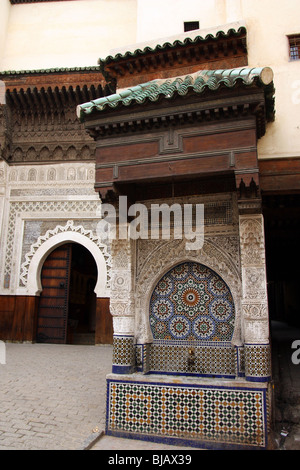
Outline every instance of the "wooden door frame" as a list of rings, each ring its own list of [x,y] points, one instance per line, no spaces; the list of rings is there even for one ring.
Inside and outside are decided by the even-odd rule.
[[[97,295],[96,288],[99,283],[99,276],[101,280],[99,272],[99,264],[103,267],[103,263],[97,263],[97,259],[94,254],[89,248],[78,241],[77,236],[76,239],[70,240],[66,240],[63,242],[55,244],[40,258],[40,277],[44,263],[49,255],[60,246],[70,243],[76,243],[87,249],[90,253],[94,260],[97,270],[97,283],[94,291],[96,295],[96,319],[95,340],[95,344],[113,344],[113,326],[112,317],[110,311],[110,298],[108,294],[106,288],[101,290],[107,295],[99,296]],[[37,305],[36,314],[35,324],[37,327],[38,307]],[[39,296],[42,290],[42,286],[39,290],[38,294]],[[105,274],[107,275],[107,270],[105,270]],[[105,261],[103,256],[103,260]],[[98,254],[99,257],[99,251]]]
[[[44,261],[41,271],[41,277],[42,291],[39,300],[36,323],[36,341],[43,342],[40,338],[44,336],[46,342],[57,344],[65,344],[67,341],[69,300],[70,280],[72,253],[72,243],[60,244],[52,250]],[[47,275],[43,275],[44,268],[48,271]],[[57,262],[52,266],[53,260]]]

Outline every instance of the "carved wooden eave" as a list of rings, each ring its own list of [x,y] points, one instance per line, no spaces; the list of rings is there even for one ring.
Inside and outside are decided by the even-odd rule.
[[[226,119],[236,119],[240,117],[255,116],[257,134],[257,138],[263,137],[266,129],[266,122],[274,120],[274,99],[273,72],[269,67],[262,68],[242,68],[227,70],[204,70],[184,76],[155,80],[121,90],[114,94],[84,103],[77,107],[77,116],[85,125],[87,131],[96,139],[111,135],[148,130],[171,125],[180,125]]]
[[[210,32],[198,30],[190,32],[176,38],[169,38],[156,45],[142,45],[131,51],[119,52],[114,55],[110,55],[104,59],[99,59],[100,70],[110,86],[111,93],[115,92],[117,88],[131,86],[155,78],[164,78],[196,72],[200,69],[226,69],[246,66],[248,62],[247,53],[247,34],[246,27],[238,22],[224,26],[224,30],[218,30]]]
[[[83,87],[73,86],[59,88],[58,85],[54,88],[50,86],[46,88],[42,86],[39,90],[37,87],[17,90],[16,88],[7,90],[6,95],[6,103],[13,108],[19,113],[23,113],[28,116],[36,113],[40,115],[44,114],[46,117],[49,113],[53,116],[54,113],[63,113],[66,107],[70,106],[75,107],[82,102],[96,99],[103,95],[103,91],[101,85],[96,86],[92,85],[90,87],[84,85]]]
[[[109,110],[101,116],[93,116],[87,120],[85,125],[87,131],[93,138],[97,140],[103,137],[154,130],[160,128],[179,125],[180,126],[185,126],[198,123],[208,123],[217,122],[221,119],[229,120],[249,117],[250,116],[255,117],[258,138],[262,137],[265,133],[267,120],[266,117],[265,96],[263,91],[254,89],[245,91],[242,87],[236,87],[235,94],[226,92],[226,89],[220,89],[214,96],[209,98],[209,92],[204,92],[201,101],[193,95],[183,100],[179,97],[171,97],[167,98],[168,104],[164,98],[160,98],[155,105],[148,103],[147,107],[142,107],[138,105],[132,107],[119,113]]]
[[[9,163],[32,163],[71,160],[94,160],[95,144],[75,117],[76,106],[83,101],[97,99],[104,96],[108,89],[97,67],[90,68],[38,70],[37,71],[3,72],[0,76],[6,87],[6,103],[3,107],[2,126],[6,130],[0,135],[1,145],[1,155]]]
[[[229,70],[201,71],[186,76],[163,80],[159,79],[118,91],[118,93],[77,106],[77,115],[97,143],[96,156],[96,180],[95,187],[103,200],[118,194],[141,193],[140,188],[145,196],[146,185],[162,184],[166,187],[171,184],[210,178],[219,175],[231,178],[234,187],[240,189],[241,199],[256,198],[258,193],[257,139],[265,134],[267,122],[274,119],[273,78],[272,70],[267,67],[257,69],[241,68]],[[242,210],[247,210],[246,204]],[[190,182],[186,187],[191,188]]]

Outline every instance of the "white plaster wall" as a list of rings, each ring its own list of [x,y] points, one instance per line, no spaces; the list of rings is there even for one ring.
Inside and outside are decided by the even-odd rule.
[[[6,37],[7,33],[7,28],[9,20],[9,16],[11,7],[9,0],[0,0],[0,60],[4,53]]]
[[[300,25],[299,21],[300,7],[299,0],[201,0],[193,1],[171,0],[138,0],[137,42],[183,34],[183,21],[200,20],[200,33],[204,29],[219,27],[225,31],[224,25],[236,21],[244,22],[247,27],[248,41],[248,63],[250,67],[269,66],[274,70],[276,119],[274,123],[268,125],[267,133],[259,142],[258,147],[260,159],[279,157],[299,157],[300,153],[300,61],[290,61],[287,34],[300,33]]]
[[[200,21],[200,29],[204,29],[223,24],[225,17],[224,0],[199,0],[195,1],[191,0],[138,0],[138,9],[137,42],[142,42],[156,38],[161,38],[184,33],[184,21]]]
[[[0,160],[0,244],[3,230],[3,220],[5,205],[7,187],[6,182],[7,178],[8,166],[6,162],[2,160],[1,162]]]
[[[203,0],[77,0],[15,5],[11,6],[8,0],[0,0],[0,70],[15,70],[96,65],[98,59],[120,50],[134,50],[138,43],[144,42],[154,44],[162,38],[183,34],[183,21],[200,20],[200,31],[219,27],[226,30],[225,24],[235,21],[240,21],[246,23],[248,34],[249,67],[269,66],[273,69],[276,92],[276,121],[268,126],[267,134],[259,142],[259,158],[284,157],[297,157],[300,153],[300,61],[289,62],[287,34],[300,33],[299,19],[300,5],[298,0]],[[5,49],[1,57],[1,47]]]
[[[274,71],[276,119],[274,123],[268,125],[267,133],[259,142],[259,158],[287,157],[299,157],[300,153],[300,61],[290,61],[287,34],[300,33],[300,25],[299,21],[300,7],[299,0],[289,0],[285,1],[277,0],[242,0],[242,15],[246,22],[248,33],[248,42],[249,66],[270,66]]]
[[[106,253],[107,248],[98,238],[97,231],[100,209],[100,200],[94,189],[94,163],[75,162],[47,164],[8,166],[4,161],[0,161],[0,295],[15,294],[20,295],[35,294],[34,289],[38,290],[38,277],[40,273],[37,269],[41,267],[43,257],[51,247],[66,241],[73,241],[83,244],[92,254],[96,260],[99,272],[96,289],[97,295],[107,296],[105,280],[107,273],[103,260],[96,256],[99,251],[99,242]],[[32,268],[27,262],[26,256],[34,255],[34,264]],[[5,288],[5,275],[8,271],[10,275],[10,282],[9,287]],[[55,170],[55,177],[49,181],[47,177],[49,170]],[[30,180],[30,170],[36,170],[35,181]],[[30,268],[30,282],[27,283],[27,269]],[[25,230],[25,223],[30,224],[26,235]],[[46,224],[42,230],[40,224]],[[35,221],[37,226],[30,225]],[[19,281],[26,280],[25,284]],[[43,245],[46,249],[40,249]],[[44,245],[47,240],[48,244]]]
[[[12,5],[6,36],[6,45],[0,66],[0,70],[27,70],[62,67],[73,67],[97,65],[97,59],[106,57],[112,47],[116,47],[120,44],[132,43],[136,42],[136,0],[71,0],[73,1],[50,2]],[[0,16],[2,16],[2,2]]]

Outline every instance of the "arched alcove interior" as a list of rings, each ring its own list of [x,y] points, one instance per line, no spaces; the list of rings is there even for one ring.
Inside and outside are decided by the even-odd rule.
[[[96,296],[94,291],[98,276],[96,262],[88,249],[76,243],[72,243],[72,254],[70,270],[69,298],[68,311],[69,326],[73,321],[73,326],[76,327],[78,333],[95,333]]]
[[[37,342],[82,344],[82,342],[91,344],[95,343],[96,301],[95,284],[96,286],[98,274],[96,262],[89,250],[80,244],[71,242],[55,246],[45,259],[41,271],[41,285],[42,289],[40,294],[37,321]]]
[[[230,376],[234,375],[234,351],[231,345],[235,324],[235,308],[233,298],[229,288],[223,279],[211,269],[197,262],[183,262],[170,269],[167,273],[163,275],[154,288],[150,299],[149,320],[153,338],[150,357],[150,369],[155,371],[193,373],[204,375],[215,375],[226,376],[230,363]],[[222,355],[222,351],[226,357],[222,365],[219,360]]]
[[[158,283],[153,292],[150,303],[150,323],[154,340],[219,341],[217,342],[231,341],[234,329],[235,312],[232,296],[227,286],[220,276],[210,269],[198,263],[192,262],[186,262],[176,266],[165,274]]]

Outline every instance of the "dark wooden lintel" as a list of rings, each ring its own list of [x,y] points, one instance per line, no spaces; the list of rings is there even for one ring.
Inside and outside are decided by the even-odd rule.
[[[188,125],[194,123],[220,121],[218,120],[244,119],[252,116],[256,121],[257,133],[259,139],[265,133],[264,103],[261,98],[249,95],[244,99],[232,99],[231,101],[223,100],[215,100],[211,102],[204,101],[192,106],[187,105],[169,108],[157,109],[149,107],[147,113],[141,108],[135,109],[135,112],[108,116],[105,112],[105,117],[93,121],[89,121],[86,125],[86,129],[93,129],[93,135],[101,138],[115,134],[142,131],[146,129],[156,128],[169,126]]]
[[[300,194],[300,157],[290,158],[274,158],[259,160],[259,166],[261,186],[264,195],[281,194]]]

